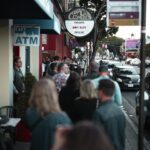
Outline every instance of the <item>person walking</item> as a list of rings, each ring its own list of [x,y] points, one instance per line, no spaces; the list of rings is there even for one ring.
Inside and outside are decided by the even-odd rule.
[[[99,73],[98,70],[99,72],[99,67],[98,63],[97,63],[93,61],[93,62],[90,63],[89,68],[89,73],[81,79],[84,79],[82,80],[87,79],[91,79],[91,80],[99,77]]]
[[[60,63],[58,66],[58,73],[53,76],[53,78],[55,82],[58,93],[61,91],[62,87],[64,87],[66,84],[67,78],[68,80],[69,70],[69,66],[65,63]]]
[[[97,94],[93,84],[92,84],[91,80],[87,79],[85,80],[81,83],[80,90],[80,97],[79,97],[74,100],[74,110],[73,108],[74,121],[75,123],[81,121],[88,120],[92,120],[92,117],[94,112],[98,106],[99,104],[99,102],[97,98]]]
[[[67,115],[67,114],[61,111],[58,101],[58,97],[55,85],[53,81],[53,80],[45,78],[35,83],[33,87],[29,101],[29,107],[26,112],[25,119],[25,121],[32,133],[31,145],[30,150],[50,150],[54,142],[54,136],[55,130],[58,125],[68,125],[72,123]]]
[[[108,66],[106,65],[101,65],[99,68],[99,77],[96,78],[92,80],[93,85],[94,83],[95,88],[98,88],[99,81],[103,80],[104,79],[108,79],[112,81],[113,81],[113,82],[115,86],[115,90],[114,91],[113,98],[112,98],[117,105],[120,106],[122,105],[122,97],[120,87],[117,82],[111,79],[110,79],[108,70]]]
[[[73,118],[74,101],[76,98],[80,96],[80,90],[81,78],[79,74],[73,71],[70,74],[70,75],[67,81],[66,86],[63,87],[59,94],[59,102],[62,109],[63,110],[67,113],[72,120],[73,120],[74,116]]]
[[[103,126],[111,141],[114,146],[115,150],[124,150],[125,148],[125,131],[126,123],[124,114],[121,109],[116,105],[112,99],[113,94],[115,89],[115,85],[114,84],[111,80],[107,79],[103,79],[105,80],[100,80],[98,87],[98,96],[100,101],[100,105],[98,109],[95,112],[93,116],[93,120],[98,124],[104,125]]]

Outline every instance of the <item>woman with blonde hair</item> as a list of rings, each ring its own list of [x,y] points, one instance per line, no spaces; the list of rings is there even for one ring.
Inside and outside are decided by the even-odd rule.
[[[50,79],[43,79],[39,81],[34,84],[31,95],[29,101],[29,107],[26,112],[26,122],[32,133],[31,146],[30,150],[50,150],[52,146],[54,138],[54,135],[55,129],[58,125],[69,124],[70,124],[70,120],[67,115],[63,112],[61,110],[58,101],[58,97],[56,89],[54,82]]]
[[[91,120],[94,112],[97,107],[98,107],[98,103],[97,96],[93,83],[91,82],[92,81],[87,79],[83,81],[80,88],[80,97],[77,98],[74,102],[74,120],[72,121],[76,122],[84,120]]]

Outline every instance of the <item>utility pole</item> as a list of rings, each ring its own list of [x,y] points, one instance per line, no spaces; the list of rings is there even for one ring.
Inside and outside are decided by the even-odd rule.
[[[144,51],[145,41],[146,23],[146,0],[141,0],[141,10],[142,8],[141,13],[141,38],[140,55],[141,62],[140,69],[140,73],[141,77],[140,84],[140,110],[139,119],[138,138],[138,150],[143,150],[144,148],[143,142],[143,138],[144,134],[143,135],[144,129],[143,131],[144,124],[143,126],[144,120],[144,94],[145,86],[144,82],[145,74],[145,55]]]

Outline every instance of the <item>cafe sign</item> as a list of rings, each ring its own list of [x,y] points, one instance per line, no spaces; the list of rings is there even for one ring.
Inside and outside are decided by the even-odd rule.
[[[19,25],[15,25],[14,28],[14,33],[13,40],[14,46],[39,46],[40,42],[40,27],[31,26]]]
[[[66,27],[68,31],[69,32],[73,35],[77,37],[83,37],[89,34],[92,30],[94,26],[94,19],[93,21],[91,13],[87,10],[87,9],[78,7],[79,8],[76,8],[72,10],[68,13],[67,20],[65,22]]]

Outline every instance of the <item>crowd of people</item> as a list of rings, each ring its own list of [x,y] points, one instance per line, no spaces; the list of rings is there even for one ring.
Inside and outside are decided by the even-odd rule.
[[[26,112],[25,119],[28,126],[32,133],[31,145],[30,150],[99,150],[125,150],[125,129],[126,123],[124,114],[121,109],[122,102],[122,98],[120,88],[118,84],[109,77],[108,68],[106,65],[100,65],[95,62],[91,62],[89,66],[89,72],[85,75],[77,70],[70,69],[71,65],[69,62],[63,61],[59,61],[58,56],[54,61],[45,65],[45,70],[43,75],[43,79],[37,81],[33,87],[29,101],[29,106]]]

